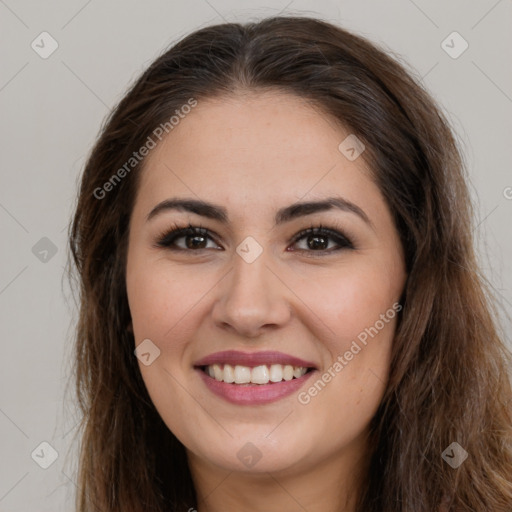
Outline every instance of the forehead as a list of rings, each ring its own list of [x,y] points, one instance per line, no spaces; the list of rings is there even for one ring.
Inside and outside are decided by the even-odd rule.
[[[280,92],[249,93],[198,101],[197,106],[177,124],[154,150],[147,156],[142,173],[138,195],[146,210],[166,197],[186,195],[239,206],[244,209],[272,204],[276,206],[297,201],[324,197],[328,195],[343,194],[351,201],[362,200],[365,195],[375,198],[380,194],[362,157],[350,162],[337,148],[351,133],[341,123],[302,98]]]

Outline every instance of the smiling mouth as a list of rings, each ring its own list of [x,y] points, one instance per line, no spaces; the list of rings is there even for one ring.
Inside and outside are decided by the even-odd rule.
[[[242,386],[274,384],[301,378],[306,374],[314,370],[314,368],[308,367],[276,364],[268,365],[261,365],[252,367],[240,365],[218,364],[214,364],[199,367],[205,374],[219,382]]]

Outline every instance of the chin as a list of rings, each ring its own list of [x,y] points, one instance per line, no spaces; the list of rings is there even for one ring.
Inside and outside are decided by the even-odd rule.
[[[272,438],[267,435],[272,430],[266,429],[264,434],[237,436],[222,441],[214,440],[210,443],[202,443],[192,450],[196,458],[208,461],[213,465],[230,472],[238,472],[255,474],[273,472],[286,472],[292,468],[298,469],[304,462],[313,463],[312,457],[308,457],[308,453],[312,448],[310,439],[294,439],[289,436],[283,435]],[[211,450],[214,445],[217,449]]]

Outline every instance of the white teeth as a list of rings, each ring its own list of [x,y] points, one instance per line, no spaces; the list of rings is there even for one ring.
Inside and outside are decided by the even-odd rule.
[[[279,382],[284,379],[283,378],[283,369],[282,365],[276,364],[274,364],[270,366],[270,381],[273,382]]]
[[[302,376],[301,369],[301,367],[293,367],[293,377],[298,378]]]
[[[283,371],[283,379],[286,381],[292,380],[293,378],[293,366],[289,365],[285,365]]]
[[[213,366],[214,374],[214,378],[218,381],[222,381],[223,379],[223,371],[220,366],[221,365],[215,364]]]
[[[224,365],[224,382],[228,383],[232,383],[235,382],[234,368],[230,365],[225,364],[227,365]]]
[[[251,372],[251,382],[257,384],[268,384],[270,377],[269,373],[269,369],[264,365],[258,366],[253,368]]]
[[[251,368],[243,366],[237,365],[236,365],[234,369],[234,380],[236,384],[242,384],[249,383],[251,380]]]
[[[250,367],[239,365],[234,366],[226,364],[224,365],[214,364],[206,367],[205,372],[211,377],[218,381],[222,381],[226,383],[245,384],[253,383],[254,384],[267,384],[270,382],[275,383],[283,381],[289,381],[295,378],[300,378],[307,372],[307,368],[288,365],[273,364],[269,366],[265,365]]]

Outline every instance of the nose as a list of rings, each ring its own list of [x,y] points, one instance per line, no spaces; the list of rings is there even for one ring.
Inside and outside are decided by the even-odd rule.
[[[278,273],[270,268],[264,251],[252,264],[247,262],[237,254],[234,255],[233,268],[216,288],[217,297],[212,312],[213,322],[220,328],[231,331],[244,338],[255,338],[269,330],[275,330],[284,325],[289,321],[291,314],[291,303],[289,299],[291,292]]]

